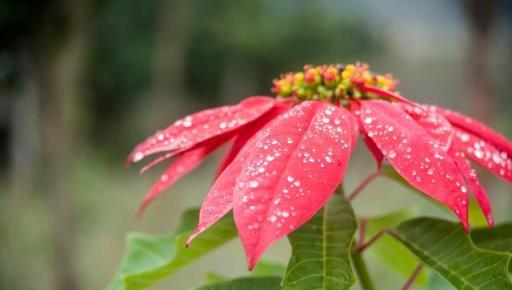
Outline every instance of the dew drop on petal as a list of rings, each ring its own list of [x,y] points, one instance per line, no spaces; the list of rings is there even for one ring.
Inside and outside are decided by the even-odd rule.
[[[495,153],[496,154],[493,154],[492,158],[495,163],[499,164],[501,162],[501,158],[499,154]]]
[[[183,121],[182,125],[185,127],[189,127],[193,124],[192,123],[190,119],[187,119]]]
[[[143,159],[144,158],[144,154],[141,152],[137,152],[133,157],[133,162],[137,162]]]

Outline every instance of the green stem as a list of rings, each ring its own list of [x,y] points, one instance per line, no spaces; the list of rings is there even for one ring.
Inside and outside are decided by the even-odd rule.
[[[362,253],[358,251],[359,250],[355,247],[354,247],[351,252],[352,262],[357,276],[363,290],[374,290],[375,288],[371,279],[369,275],[365,261],[363,260]]]

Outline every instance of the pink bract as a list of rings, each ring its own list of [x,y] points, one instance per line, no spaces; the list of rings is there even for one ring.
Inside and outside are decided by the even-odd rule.
[[[365,84],[358,77],[358,71],[351,68],[354,74],[346,76],[354,81],[353,86],[334,90],[338,93],[352,89],[364,94],[364,98],[355,98],[350,94],[336,101],[322,100],[319,94],[310,100],[295,96],[288,88],[298,75],[287,74],[285,79],[276,82],[275,92],[287,92],[290,97],[282,99],[267,97],[250,97],[235,105],[205,110],[188,116],[150,137],[135,148],[128,158],[129,163],[137,162],[150,155],[161,153],[148,167],[171,158],[175,158],[146,196],[141,207],[141,211],[164,190],[195,168],[216,149],[231,140],[233,144],[220,165],[215,182],[205,198],[200,211],[199,223],[187,244],[232,210],[236,226],[247,256],[249,268],[253,268],[269,245],[287,235],[305,223],[323,206],[341,183],[360,134],[376,160],[379,170],[384,159],[411,185],[447,207],[458,217],[465,229],[469,230],[468,215],[469,195],[471,191],[488,221],[489,226],[493,225],[491,204],[469,161],[473,161],[508,182],[512,182],[512,142],[483,124],[464,115],[442,108],[414,103],[391,91]],[[393,84],[392,79],[380,78],[382,87]]]

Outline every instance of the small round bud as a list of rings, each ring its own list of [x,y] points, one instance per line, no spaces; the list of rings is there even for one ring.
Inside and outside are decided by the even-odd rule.
[[[324,83],[328,86],[333,86],[337,84],[335,83],[338,83],[340,79],[339,72],[337,69],[332,66],[330,66],[326,68],[323,73],[323,79]]]
[[[309,67],[311,68],[307,68],[304,73],[304,80],[306,84],[311,85],[316,85],[320,83],[321,81],[321,77],[319,69],[317,68]]]

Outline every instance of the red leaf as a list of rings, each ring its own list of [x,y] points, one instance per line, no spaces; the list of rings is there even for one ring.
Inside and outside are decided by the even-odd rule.
[[[441,144],[431,137],[430,133],[424,129],[398,106],[384,101],[373,100],[361,102],[362,108],[360,117],[369,137],[373,140],[391,164],[398,172],[403,177],[413,186],[446,205],[455,212],[467,230],[468,228],[468,196],[465,181],[454,162],[442,148]]]
[[[235,139],[232,146],[229,151],[225,156],[222,161],[219,167],[217,173],[218,177],[234,159],[250,138],[252,137],[266,125],[278,116],[289,110],[291,104],[287,103],[277,103],[275,107],[253,122],[245,126],[238,136]]]
[[[374,94],[387,99],[391,101],[395,101],[415,106],[416,104],[409,100],[397,94],[375,87],[363,84],[360,84],[358,88],[362,91],[361,92],[367,93]]]
[[[145,196],[139,209],[139,215],[142,215],[144,211],[147,207],[161,192],[170,187],[179,179],[190,172],[202,163],[206,157],[225,142],[229,136],[224,136],[215,138],[199,146],[197,146],[190,150],[181,153],[176,160],[172,162],[160,177],[157,182],[155,182],[149,192]]]
[[[458,129],[454,129],[456,130],[454,141],[454,145],[459,151],[464,152],[473,160],[496,175],[500,177],[507,182],[512,183],[512,159],[510,155],[497,149],[494,145],[483,140],[470,133]]]
[[[244,146],[236,157],[218,177],[210,190],[207,194],[201,206],[198,224],[190,237],[186,241],[187,246],[191,243],[193,239],[199,235],[205,230],[218,221],[232,209],[233,194],[236,184],[236,180],[240,173],[243,164],[251,153],[252,153],[251,148],[253,148],[256,141],[256,136],[248,140],[247,144]]]
[[[363,125],[362,127],[361,121],[358,117],[357,119],[359,124],[359,130],[361,134],[363,140],[368,149],[374,158],[377,164],[377,168],[380,172],[384,158],[384,156],[380,150],[370,137],[368,137],[367,133]],[[351,112],[355,114],[356,116],[361,114],[360,113],[360,103],[358,102],[352,102],[351,105]]]
[[[508,140],[504,136],[476,120],[457,112],[442,108],[431,106],[442,114],[455,126],[476,136],[488,143],[493,144],[498,150],[506,152],[508,156],[512,156],[512,142]]]
[[[446,151],[450,148],[454,134],[453,128],[449,122],[445,119],[443,115],[439,114],[436,110],[432,110],[432,107],[419,105],[413,106],[406,104],[400,104],[401,108],[405,111],[415,120],[439,142],[440,142],[444,150]]]
[[[261,128],[266,125],[279,115],[289,108],[291,104],[282,102],[278,104],[270,111],[257,121],[248,125],[241,132],[235,141],[233,147],[224,159],[218,172],[219,175],[214,184],[206,196],[200,210],[198,225],[193,233],[187,240],[187,246],[196,237],[220,219],[231,210],[232,206],[233,192],[236,184],[236,180],[247,157],[251,152],[250,148],[254,147],[255,139],[253,137]]]
[[[201,142],[222,134],[233,131],[250,122],[256,119],[273,107],[275,103],[275,99],[268,97],[250,97],[236,105],[219,107],[205,110],[195,113],[177,121],[166,129],[159,131],[142,143],[138,145],[128,157],[128,162],[135,162],[139,161],[148,155],[165,151],[171,151],[187,149]]]
[[[494,224],[491,205],[486,191],[480,183],[477,177],[475,170],[470,167],[469,161],[465,158],[464,153],[460,152],[456,152],[454,148],[451,148],[449,153],[461,172],[465,178],[469,186],[483,213],[486,218],[489,227],[492,227]]]
[[[273,242],[289,233],[309,220],[325,203],[342,180],[354,142],[356,121],[348,111],[323,102],[309,101],[301,104],[276,119],[254,138],[255,143],[246,146],[248,153],[237,181],[233,198],[234,218],[248,258],[249,268],[254,266],[266,248]]]

